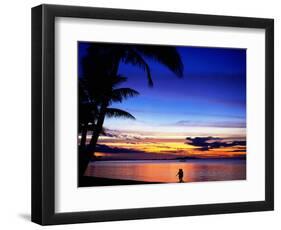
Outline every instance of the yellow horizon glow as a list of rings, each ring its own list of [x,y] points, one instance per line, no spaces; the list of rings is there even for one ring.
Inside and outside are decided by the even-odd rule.
[[[100,141],[99,144],[105,144],[112,148],[120,148],[132,151],[132,154],[134,151],[138,152],[138,151],[149,154],[157,154],[166,155],[185,156],[208,157],[228,157],[245,155],[247,150],[243,151],[241,150],[241,146],[227,147],[216,148],[203,151],[199,147],[193,146],[187,143],[182,140],[173,140],[175,141],[170,140],[166,141],[162,139],[145,139],[140,141],[122,141],[120,140],[112,142],[106,142]],[[235,152],[235,150],[239,150],[242,152]]]

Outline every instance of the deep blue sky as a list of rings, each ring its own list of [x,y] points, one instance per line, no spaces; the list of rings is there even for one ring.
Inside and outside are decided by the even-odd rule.
[[[138,97],[128,99],[120,104],[116,104],[111,106],[123,109],[133,114],[138,119],[135,121],[136,129],[141,129],[141,127],[170,127],[176,130],[178,126],[189,128],[193,127],[236,128],[245,128],[246,116],[246,49],[241,49],[219,48],[197,47],[176,47],[181,56],[184,67],[184,74],[183,78],[178,78],[164,66],[152,60],[145,58],[149,64],[154,84],[153,88],[148,87],[146,73],[142,70],[135,66],[121,63],[119,67],[119,73],[128,77],[128,81],[121,86],[136,89],[140,94]],[[120,119],[107,119],[105,125],[112,129],[125,128],[133,125],[132,121],[120,121]],[[86,44],[79,43],[79,61],[86,53]],[[79,65],[79,72],[81,72],[81,65]]]

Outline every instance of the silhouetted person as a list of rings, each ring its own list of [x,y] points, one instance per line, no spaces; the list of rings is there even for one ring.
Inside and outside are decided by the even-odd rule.
[[[184,182],[183,179],[184,174],[182,169],[178,169],[180,170],[178,171],[177,175],[179,179],[180,184],[181,183]]]

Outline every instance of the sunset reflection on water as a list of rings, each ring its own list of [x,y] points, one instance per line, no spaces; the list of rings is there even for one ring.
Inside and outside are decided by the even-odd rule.
[[[161,160],[153,161],[99,161],[90,163],[86,171],[85,175],[90,176],[115,179],[134,180],[148,182],[161,182],[165,183],[178,182],[177,173],[180,168],[184,170],[184,176],[183,178],[184,182],[214,181],[237,180],[246,180],[246,160],[190,160],[186,162]]]

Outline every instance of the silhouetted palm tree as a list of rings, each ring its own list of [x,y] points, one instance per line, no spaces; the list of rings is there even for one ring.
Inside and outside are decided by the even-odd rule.
[[[103,125],[105,117],[118,117],[130,119],[136,119],[133,115],[126,111],[117,108],[113,108],[109,107],[113,102],[121,102],[129,97],[133,97],[139,95],[138,92],[130,88],[115,88],[120,84],[128,79],[119,75],[119,77],[114,77],[108,78],[108,86],[107,90],[104,90],[103,94],[99,96],[99,100],[107,100],[106,108],[95,108],[96,104],[91,101],[93,100],[86,100],[82,106],[81,110],[79,109],[81,113],[80,117],[82,121],[81,128],[81,139],[79,155],[79,175],[82,176],[90,160],[94,155],[96,144],[100,134],[106,135]],[[82,151],[82,145],[84,145],[86,141],[86,136],[89,127],[93,131],[90,148],[87,153],[87,151]],[[83,114],[84,111],[87,114]],[[80,95],[83,96],[85,97],[85,95]]]
[[[120,116],[127,117],[124,112],[117,109],[111,109],[107,107],[113,102],[122,101],[122,99],[132,96],[137,92],[127,88],[114,89],[115,85],[123,82],[127,79],[118,75],[119,63],[131,64],[140,68],[146,73],[148,84],[151,88],[153,86],[153,82],[149,65],[145,58],[152,59],[164,65],[178,77],[182,77],[183,73],[183,66],[180,55],[175,47],[152,45],[141,45],[119,44],[93,43],[89,46],[87,55],[82,62],[83,71],[81,79],[83,79],[87,82],[86,86],[87,96],[90,102],[90,113],[89,108],[79,105],[79,121],[80,119],[80,112],[81,110],[89,113],[81,124],[81,132],[82,136],[80,146],[85,146],[87,131],[90,122],[91,123],[92,135],[90,143],[91,149],[95,149],[96,144],[99,136],[102,131],[102,127],[106,116]],[[86,118],[90,116],[91,120]]]
[[[110,83],[107,79],[113,76],[118,77],[117,73],[120,62],[137,66],[145,71],[148,81],[148,85],[152,87],[153,85],[150,68],[145,58],[146,57],[157,61],[167,67],[179,77],[182,77],[183,71],[183,66],[180,55],[174,47],[154,45],[140,45],[120,44],[92,43],[88,49],[88,55],[83,61],[84,76],[88,82],[89,92],[93,98],[100,102],[100,110],[99,123],[103,123],[105,113],[105,109],[109,103],[108,99],[104,98],[100,101],[99,99]],[[92,135],[91,145],[95,145],[96,141],[96,136]]]
[[[108,78],[108,82],[107,89],[104,89],[104,91],[102,95],[100,95],[101,102],[97,118],[97,120],[93,128],[93,133],[90,144],[92,147],[92,149],[94,149],[96,145],[99,136],[102,130],[104,120],[106,116],[111,117],[121,117],[126,118],[135,119],[134,116],[127,112],[119,109],[113,108],[109,108],[110,105],[114,102],[120,102],[120,103],[125,99],[139,95],[140,94],[136,91],[130,88],[116,88],[116,85],[117,86],[123,82],[128,78],[123,77],[119,75],[120,76],[114,76],[110,78]]]
[[[78,129],[79,127],[79,133],[81,133],[80,148],[80,149],[84,149],[86,145],[86,143],[87,133],[90,127],[91,121],[95,120],[96,119],[95,115],[96,115],[98,110],[97,106],[94,102],[93,100],[88,93],[87,88],[87,81],[86,83],[84,79],[79,79],[79,124]]]

